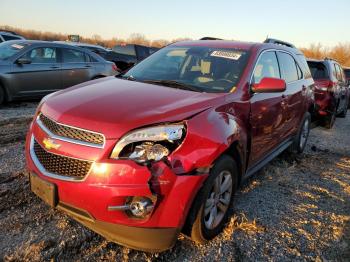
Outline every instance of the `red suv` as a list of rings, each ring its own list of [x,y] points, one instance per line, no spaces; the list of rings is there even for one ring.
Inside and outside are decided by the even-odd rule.
[[[264,43],[250,43],[214,40],[179,42],[163,48],[140,63],[124,74],[92,81],[46,96],[40,104],[27,136],[26,149],[27,164],[31,174],[31,189],[48,204],[66,212],[83,224],[114,242],[136,249],[148,251],[160,251],[171,248],[181,231],[200,243],[205,243],[220,233],[231,214],[234,195],[240,182],[250,176],[287,148],[301,154],[307,141],[310,125],[310,115],[308,111],[312,105],[312,90],[314,83],[302,53],[289,44],[275,40],[269,40]]]
[[[326,58],[325,60],[308,60],[308,64],[310,68],[312,76],[315,81],[315,93],[316,113],[316,117],[322,119],[325,127],[330,128],[333,126],[337,115],[341,117],[345,117],[347,113],[349,98],[349,94],[348,81],[347,81],[342,67],[334,60]]]

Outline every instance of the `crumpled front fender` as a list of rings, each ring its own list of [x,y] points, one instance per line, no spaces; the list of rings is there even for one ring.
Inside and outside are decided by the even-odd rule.
[[[235,143],[242,156],[242,160],[245,160],[245,155],[247,142],[246,129],[243,123],[237,118],[230,114],[213,110],[208,110],[186,121],[187,133],[185,138],[181,146],[168,157],[173,171],[177,174],[184,174],[200,168],[207,168],[211,166],[217,158],[227,150]]]

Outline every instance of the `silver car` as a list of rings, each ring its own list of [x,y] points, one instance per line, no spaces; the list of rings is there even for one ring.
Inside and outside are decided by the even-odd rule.
[[[11,101],[22,98],[29,98],[40,97],[52,92],[62,89],[87,81],[107,76],[116,75],[118,72],[114,63],[107,61],[98,55],[86,49],[60,43],[56,43],[43,41],[16,40],[4,42],[0,44],[0,104],[6,101]]]

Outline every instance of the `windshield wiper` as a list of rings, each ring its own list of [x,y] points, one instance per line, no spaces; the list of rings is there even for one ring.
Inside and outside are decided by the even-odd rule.
[[[194,91],[197,92],[202,92],[198,87],[179,82],[175,80],[142,80],[142,82],[152,84],[164,85],[165,86],[177,88],[181,89]]]

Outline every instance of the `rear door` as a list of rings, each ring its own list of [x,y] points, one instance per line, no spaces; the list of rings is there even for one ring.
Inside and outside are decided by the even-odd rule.
[[[251,98],[251,115],[252,137],[252,141],[250,159],[250,167],[260,161],[270,152],[277,147],[280,141],[280,136],[284,131],[285,127],[284,116],[284,111],[285,103],[283,99],[283,93],[254,93]],[[264,77],[281,78],[279,65],[275,51],[266,51],[261,54],[255,66],[252,79],[250,84],[258,84]]]
[[[63,79],[62,88],[66,88],[92,79],[94,69],[92,64],[89,59],[88,55],[84,52],[76,49],[66,48],[60,48],[60,52],[61,56],[60,56],[62,64],[62,75]]]
[[[281,70],[282,79],[286,81],[287,86],[286,90],[283,95],[283,100],[284,98],[286,102],[285,107],[284,119],[285,123],[284,128],[281,132],[281,140],[283,140],[290,136],[296,132],[299,126],[303,111],[304,106],[303,102],[307,92],[307,88],[304,84],[303,78],[303,74],[300,67],[291,54],[281,51],[277,51],[278,58]]]
[[[57,57],[57,49],[54,47],[37,47],[26,52],[22,57],[30,60],[32,62],[29,64],[22,64],[20,65],[15,63],[13,66],[13,86],[17,87],[19,97],[20,96],[41,96],[60,89],[62,82],[61,70],[61,66],[58,62]]]

